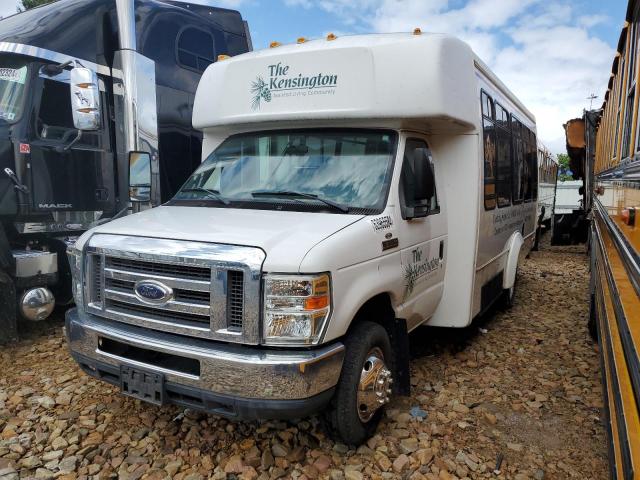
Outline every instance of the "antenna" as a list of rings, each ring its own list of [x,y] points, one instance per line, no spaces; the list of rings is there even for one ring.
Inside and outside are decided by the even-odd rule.
[[[588,98],[587,96],[587,100],[590,100],[590,109],[588,110],[592,110],[593,99],[594,100],[598,98],[598,96],[593,93],[592,92]]]

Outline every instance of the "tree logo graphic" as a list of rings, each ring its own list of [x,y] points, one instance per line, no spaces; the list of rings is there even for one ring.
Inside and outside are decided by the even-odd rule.
[[[251,104],[253,110],[259,110],[261,105],[261,101],[270,102],[272,98],[271,92],[266,83],[262,77],[258,76],[255,81],[252,82],[251,87],[251,92],[253,95],[252,102],[252,106]]]

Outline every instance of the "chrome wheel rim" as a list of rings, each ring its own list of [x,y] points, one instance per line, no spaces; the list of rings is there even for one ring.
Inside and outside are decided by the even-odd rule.
[[[390,396],[392,392],[391,385],[393,382],[392,373],[386,365],[383,354],[380,348],[376,347],[369,351],[363,363],[357,394],[357,409],[360,420],[364,423],[368,422],[381,407],[390,401]]]

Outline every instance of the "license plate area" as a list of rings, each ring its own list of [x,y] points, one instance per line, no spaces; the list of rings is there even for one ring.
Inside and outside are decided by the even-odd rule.
[[[128,396],[150,403],[157,405],[164,405],[164,376],[161,374],[150,372],[135,368],[123,365],[120,369],[120,384],[122,393]]]

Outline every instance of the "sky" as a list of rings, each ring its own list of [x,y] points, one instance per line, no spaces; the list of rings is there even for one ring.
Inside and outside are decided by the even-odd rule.
[[[255,49],[266,48],[274,39],[283,43],[294,42],[298,37],[317,38],[331,32],[340,35],[380,32],[410,31],[419,26],[423,31],[453,34],[468,42],[479,56],[536,116],[539,139],[554,153],[563,153],[565,149],[563,123],[570,118],[581,116],[583,109],[589,107],[589,95],[595,94],[594,106],[601,106],[625,14],[627,2],[623,0],[305,0],[221,0],[212,4],[238,9],[249,23]],[[0,0],[0,16],[15,12],[17,2],[13,0]]]

